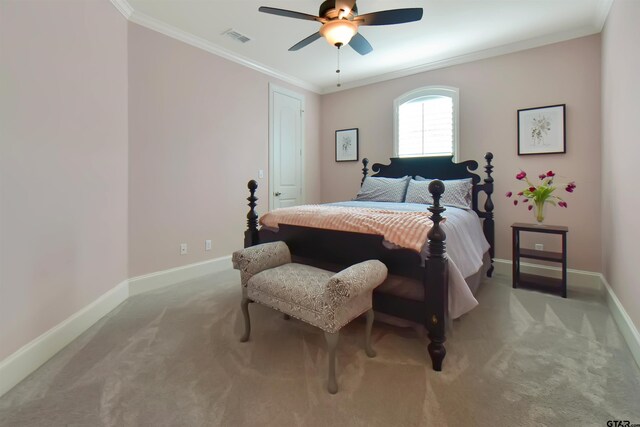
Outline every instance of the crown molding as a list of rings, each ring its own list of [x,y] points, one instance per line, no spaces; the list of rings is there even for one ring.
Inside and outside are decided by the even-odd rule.
[[[333,86],[323,87],[321,94],[328,94],[395,79],[434,70],[490,58],[526,50],[569,40],[599,33],[599,29],[589,26],[577,30],[573,30],[525,40],[496,47],[427,63],[420,65],[350,82],[343,82],[339,89]]]
[[[525,40],[479,51],[439,60],[383,74],[342,83],[340,88],[333,86],[319,86],[289,75],[225,49],[207,40],[172,26],[164,22],[134,10],[127,0],[109,0],[127,20],[190,45],[298,87],[321,95],[343,91],[434,70],[490,58],[582,37],[601,32],[614,0],[600,0],[597,12],[592,25],[587,27]]]
[[[177,28],[159,20],[134,10],[126,0],[111,0],[112,4],[131,22],[160,33],[177,40],[252,69],[259,72],[315,93],[321,93],[321,88],[298,78],[282,73],[274,69],[225,49],[207,40]]]
[[[132,14],[133,14],[134,10],[127,0],[110,0],[111,2],[120,13],[128,20]]]
[[[598,30],[598,32],[601,32],[605,24],[613,4],[614,0],[600,0],[598,4],[597,9],[596,15],[594,19],[594,24]]]

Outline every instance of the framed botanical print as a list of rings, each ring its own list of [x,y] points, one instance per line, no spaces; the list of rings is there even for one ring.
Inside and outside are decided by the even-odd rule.
[[[358,161],[359,157],[358,146],[358,128],[349,129],[336,130],[335,135],[335,161],[339,162]]]
[[[565,123],[566,121],[565,104],[523,109],[518,110],[518,155],[543,154],[566,153],[566,132]]]

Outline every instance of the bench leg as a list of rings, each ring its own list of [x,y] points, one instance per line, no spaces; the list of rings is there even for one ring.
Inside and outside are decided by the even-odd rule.
[[[242,342],[247,342],[249,339],[251,329],[248,305],[251,301],[247,297],[243,296],[241,303],[241,309],[243,314],[244,322],[244,332],[240,340]]]
[[[365,351],[368,357],[375,357],[377,352],[372,348],[371,339],[371,335],[372,327],[374,319],[374,313],[372,309],[369,309],[366,313],[366,319],[365,342]]]
[[[328,389],[329,393],[333,394],[337,393],[338,389],[337,382],[336,383],[335,363],[336,359],[335,354],[339,336],[339,332],[332,333],[324,332],[325,338],[327,342],[328,346],[329,369],[328,378]]]

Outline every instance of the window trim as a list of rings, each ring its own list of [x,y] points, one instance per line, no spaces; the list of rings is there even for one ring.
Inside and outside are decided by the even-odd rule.
[[[455,87],[438,85],[432,85],[419,88],[405,93],[396,98],[393,103],[394,134],[393,139],[393,157],[399,158],[399,122],[398,111],[400,106],[405,103],[417,98],[429,96],[443,96],[451,98],[453,103],[453,145],[452,149],[453,153],[453,160],[456,161],[459,151],[459,89]],[[439,155],[424,155],[422,156],[404,156],[407,157],[435,157]]]

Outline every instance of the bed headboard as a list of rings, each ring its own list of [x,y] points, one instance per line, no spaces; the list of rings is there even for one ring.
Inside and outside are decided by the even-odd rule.
[[[472,172],[478,169],[478,162],[474,160],[469,160],[457,163],[453,162],[453,156],[423,157],[391,158],[388,165],[376,163],[371,168],[374,173],[370,176],[397,178],[409,175],[413,177],[419,175],[425,178],[445,180],[471,178],[473,186],[472,195],[472,205],[473,209],[483,221],[483,230],[486,237],[491,246],[490,253],[492,260],[495,252],[494,248],[495,236],[493,214],[494,206],[492,200],[493,186],[494,180],[492,176],[493,167],[492,162],[493,154],[488,151],[484,157],[486,163],[484,167],[486,175],[484,179]],[[362,183],[368,175],[368,158],[362,159],[363,167],[363,174]],[[486,197],[484,205],[480,206],[479,193],[485,193]],[[488,276],[493,269],[492,265]]]

